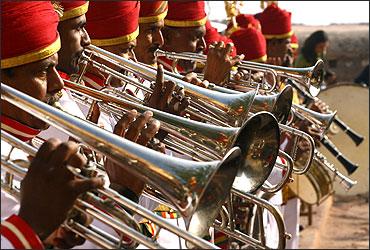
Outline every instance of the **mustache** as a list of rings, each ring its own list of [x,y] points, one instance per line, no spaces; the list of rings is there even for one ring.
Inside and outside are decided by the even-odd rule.
[[[153,53],[157,50],[160,49],[160,45],[159,44],[155,44],[149,48],[149,50],[152,54]]]
[[[51,106],[59,108],[60,106],[59,101],[62,96],[63,95],[61,91],[59,91],[53,94],[47,94],[45,98],[45,103]]]

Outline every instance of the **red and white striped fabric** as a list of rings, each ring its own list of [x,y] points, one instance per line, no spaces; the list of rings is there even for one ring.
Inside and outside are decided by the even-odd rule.
[[[29,225],[22,219],[18,215],[13,215],[1,223],[1,248],[3,249],[7,248],[22,249],[45,249],[41,241],[37,235]]]
[[[30,140],[39,134],[42,131],[30,127],[15,120],[9,117],[2,115],[0,116],[1,122],[1,129],[5,130],[7,132],[25,142]]]

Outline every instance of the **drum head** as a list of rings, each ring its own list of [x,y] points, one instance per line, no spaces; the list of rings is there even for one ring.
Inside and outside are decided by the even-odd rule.
[[[320,193],[319,188],[317,182],[312,180],[312,176],[307,172],[306,174],[302,175],[291,174],[294,180],[293,182],[288,184],[293,193],[294,193],[303,201],[308,204],[314,205],[317,204],[320,198]]]
[[[344,195],[345,194],[352,195],[365,193],[369,191],[369,89],[358,84],[348,83],[341,83],[329,87],[326,89],[321,91],[318,97],[329,105],[330,109],[333,111],[337,110],[338,117],[355,131],[365,137],[364,141],[358,146],[337,126],[333,124],[328,132],[329,138],[343,154],[354,163],[358,163],[359,167],[353,174],[349,176],[352,180],[357,180],[358,183],[347,193],[336,180],[334,183],[334,189],[336,193]],[[325,147],[321,146],[319,149],[327,158],[329,162],[333,163],[336,168],[342,173],[348,176],[348,173],[342,165]],[[332,134],[333,132],[337,134]]]

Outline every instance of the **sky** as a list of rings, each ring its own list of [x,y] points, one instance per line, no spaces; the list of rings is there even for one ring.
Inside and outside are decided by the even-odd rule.
[[[369,23],[369,1],[278,1],[279,7],[291,12],[292,12],[292,24],[319,25],[329,25],[333,23],[338,23],[342,24],[351,23]],[[224,7],[224,1],[206,1],[206,11],[211,10],[207,13],[212,21],[221,20],[226,18],[226,13]],[[260,1],[243,1],[243,6],[240,12],[247,14],[253,14],[261,12]]]

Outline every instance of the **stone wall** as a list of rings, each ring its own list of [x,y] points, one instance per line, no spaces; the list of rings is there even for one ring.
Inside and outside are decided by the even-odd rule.
[[[293,25],[293,28],[298,38],[300,48],[301,48],[306,38],[315,31],[321,29],[327,32],[329,37],[329,42],[330,42],[327,54],[328,62],[330,67],[337,75],[338,82],[348,81],[352,82],[367,64],[369,64],[369,24],[335,24],[328,26],[315,26]]]

